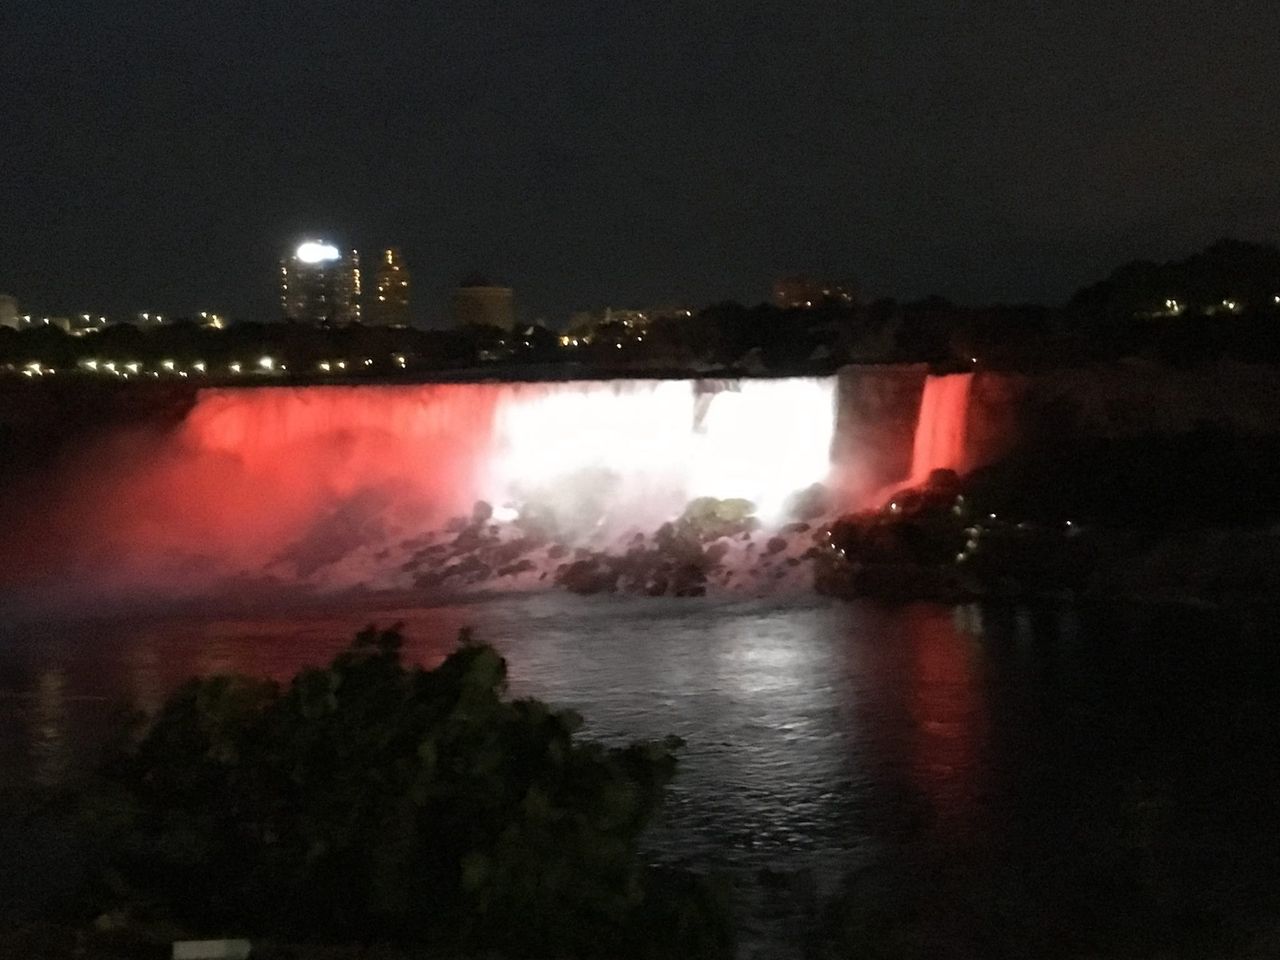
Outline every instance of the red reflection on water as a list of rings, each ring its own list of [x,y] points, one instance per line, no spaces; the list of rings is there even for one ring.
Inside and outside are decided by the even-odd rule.
[[[916,788],[932,801],[936,811],[960,812],[967,807],[981,774],[981,749],[986,729],[986,708],[976,660],[979,650],[972,637],[958,630],[949,611],[932,608],[917,608],[905,612],[902,641],[907,645],[903,697],[912,724],[910,767]]]
[[[83,677],[81,686],[92,687],[97,681],[106,692],[126,691],[134,706],[154,713],[170,692],[192,677],[234,673],[286,683],[304,669],[324,666],[351,644],[360,621],[349,614],[309,614],[297,611],[284,616],[231,619],[168,618],[118,629],[123,636],[124,654],[105,667],[111,674],[110,679],[95,681]],[[404,639],[403,662],[433,669],[456,649],[460,630],[474,622],[475,611],[465,607],[438,607],[417,609],[368,611],[368,618],[379,629],[399,625]],[[114,649],[122,637],[104,637],[105,645]]]

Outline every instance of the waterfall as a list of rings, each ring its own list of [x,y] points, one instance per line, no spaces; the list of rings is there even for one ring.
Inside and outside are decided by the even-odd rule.
[[[485,496],[501,502],[537,491],[559,490],[567,497],[600,491],[575,491],[576,480],[611,485],[625,512],[636,522],[649,524],[671,518],[696,496],[739,497],[753,501],[767,523],[780,518],[787,496],[827,477],[834,427],[834,379],[797,378],[765,381],[626,381],[509,387],[497,404]]]
[[[615,485],[631,514],[667,516],[695,496],[738,497],[754,500],[765,518],[779,515],[788,494],[827,477],[834,426],[834,378],[795,378],[746,381],[647,380],[391,387],[319,387],[261,390],[212,390],[202,395],[184,426],[184,442],[194,455],[214,453],[233,461],[236,472],[256,475],[275,488],[288,487],[291,495],[341,496],[366,487],[387,487],[395,497],[429,499],[448,511],[485,499],[498,505],[566,484],[586,473]]]
[[[767,528],[784,520],[786,500],[795,492],[828,478],[835,421],[835,378],[790,378],[769,380],[636,380],[539,383],[233,388],[205,390],[177,431],[103,437],[57,478],[65,496],[18,538],[31,569],[61,581],[170,592],[197,591],[227,576],[295,582],[342,567],[349,583],[396,562],[396,551],[485,499],[505,517],[535,501],[584,533],[657,527],[698,496],[751,499]]]
[[[965,465],[966,449],[965,445],[969,395],[973,376],[970,372],[927,377],[924,386],[914,440],[909,485],[916,485],[925,481],[933,470],[942,469],[962,470]]]

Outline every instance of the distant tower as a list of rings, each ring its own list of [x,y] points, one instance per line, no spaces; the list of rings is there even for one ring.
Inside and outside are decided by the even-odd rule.
[[[281,305],[284,318],[291,321],[339,325],[360,322],[362,285],[358,251],[352,250],[345,256],[333,245],[309,240],[299,245],[293,254],[280,262]]]
[[[490,285],[488,281],[478,276],[471,276],[466,279],[453,291],[451,301],[453,319],[456,326],[475,325],[486,325],[506,330],[511,328],[515,321],[514,296],[512,288]]]
[[[372,324],[394,327],[405,327],[409,325],[410,274],[398,248],[387,248],[383,253],[376,276],[376,301],[371,304],[369,320]]]

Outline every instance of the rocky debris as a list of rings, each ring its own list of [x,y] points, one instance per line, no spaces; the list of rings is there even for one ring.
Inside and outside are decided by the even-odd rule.
[[[563,565],[556,571],[556,582],[572,592],[586,595],[616,590],[618,571],[602,560],[594,558],[576,560],[571,563]]]
[[[755,505],[748,500],[736,498],[722,499],[711,497],[701,497],[690,502],[674,525],[679,534],[703,543],[726,537],[754,532],[761,525],[754,515]]]
[[[788,501],[786,507],[787,515],[797,521],[810,522],[832,512],[833,505],[830,493],[823,484],[816,483],[793,495]]]
[[[532,571],[537,569],[537,566],[531,559],[525,558],[498,569],[497,576],[502,577],[508,577],[517,576],[523,573]]]
[[[812,545],[825,534],[825,527],[815,530],[807,519],[787,523],[766,540],[756,541],[761,525],[750,500],[701,497],[690,502],[680,516],[649,533],[632,529],[608,544],[597,534],[588,539],[566,542],[553,536],[550,527],[522,522],[494,523],[491,505],[478,500],[468,516],[452,518],[439,534],[416,537],[403,545],[411,549],[410,559],[400,567],[421,587],[480,584],[498,580],[534,583],[548,580],[569,591],[585,595],[620,591],[640,595],[690,597],[705,595],[709,587],[771,583],[817,557],[822,551]]]
[[[697,564],[690,563],[680,566],[675,571],[671,583],[671,591],[674,596],[681,597],[703,596],[706,592],[706,572]]]
[[[600,526],[578,535],[548,520],[533,522],[523,513],[512,522],[495,522],[490,504],[478,501],[466,516],[454,517],[440,529],[403,540],[394,554],[403,582],[425,588],[468,588],[487,584],[514,589],[546,582],[578,594],[621,593],[650,596],[701,596],[714,589],[762,591],[803,584],[810,575],[819,594],[959,600],[976,596],[1194,595],[1209,602],[1266,592],[1260,587],[1275,581],[1273,558],[1280,555],[1280,529],[1251,540],[1242,536],[1223,548],[1210,537],[1158,540],[1091,525],[1022,521],[981,509],[954,471],[940,470],[916,487],[896,490],[880,508],[828,522],[809,514],[830,497],[818,484],[791,498],[791,521],[765,532],[749,500],[705,497],[692,500],[680,515],[650,531],[631,530],[608,536]],[[1212,556],[1212,573],[1200,573]]]
[[[466,552],[479,549],[485,542],[489,535],[476,526],[467,526],[460,531],[453,542],[453,546],[456,552]]]
[[[1126,569],[1133,565],[1133,553],[1122,536],[1087,533],[1071,522],[1046,524],[1032,520],[1018,520],[978,509],[966,499],[960,478],[951,470],[937,470],[918,487],[896,491],[881,510],[841,517],[830,526],[828,543],[814,556],[816,590],[839,596],[872,595],[900,599],[928,598],[950,603],[977,597],[1073,596],[1088,592],[1099,570],[1107,570],[1112,559],[1120,556]],[[1115,583],[1119,577],[1108,573],[1108,579]]]
[[[425,587],[439,585],[456,578],[459,583],[473,585],[482,582],[491,576],[492,568],[481,560],[477,554],[471,554],[441,568],[420,572],[415,579],[415,585]]]

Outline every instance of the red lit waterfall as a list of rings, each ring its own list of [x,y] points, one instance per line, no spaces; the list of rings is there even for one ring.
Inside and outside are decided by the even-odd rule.
[[[943,469],[962,470],[965,465],[965,444],[969,397],[973,374],[967,373],[926,377],[915,434],[909,484],[914,485],[924,482],[933,470]]]

